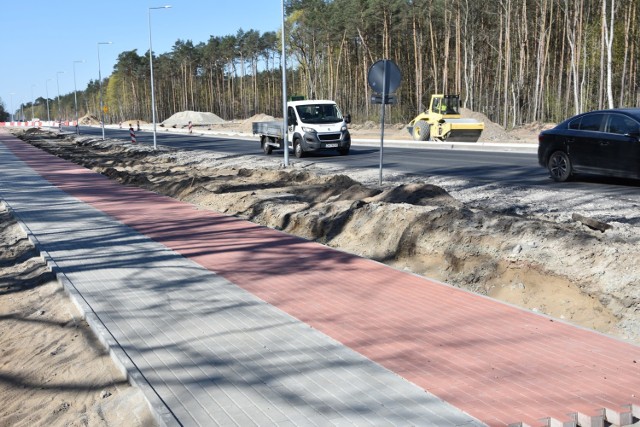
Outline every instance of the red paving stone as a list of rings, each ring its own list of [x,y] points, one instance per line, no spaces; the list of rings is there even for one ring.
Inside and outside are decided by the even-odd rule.
[[[605,406],[618,410],[625,404],[640,405],[640,347],[433,281],[242,220],[209,211],[140,189],[122,186],[86,169],[59,159],[0,132],[0,141],[51,183],[144,234],[189,258],[338,341],[490,425],[501,425],[526,420],[533,424],[544,417],[557,416],[569,421],[567,414],[586,408],[596,410]]]

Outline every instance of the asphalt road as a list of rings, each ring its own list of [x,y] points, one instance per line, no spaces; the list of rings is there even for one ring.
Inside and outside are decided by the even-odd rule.
[[[549,181],[547,172],[538,166],[536,154],[530,153],[472,151],[441,149],[423,149],[395,147],[390,143],[385,145],[383,169],[420,176],[439,175],[486,181],[504,181],[526,185],[538,185]],[[232,138],[167,133],[159,129],[156,134],[158,145],[170,146],[174,148],[208,150],[233,154],[262,154],[258,140],[247,140]],[[344,165],[345,169],[352,168],[366,168],[379,169],[380,157],[379,147],[358,145],[353,144],[349,156],[340,156],[335,153],[326,153],[308,156],[301,160],[318,163],[327,162]],[[106,138],[129,138],[129,131],[125,129],[113,129],[105,128]],[[153,145],[152,132],[136,132],[137,143]],[[101,136],[101,128],[81,127],[80,133]],[[283,156],[282,151],[274,151],[273,156]],[[65,128],[64,131],[73,131],[73,128]]]

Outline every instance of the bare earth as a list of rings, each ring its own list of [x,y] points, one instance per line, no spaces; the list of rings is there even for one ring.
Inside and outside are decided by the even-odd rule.
[[[609,211],[584,195],[563,195],[567,205],[557,208],[558,193],[493,185],[472,186],[467,182],[435,176],[418,178],[388,174],[382,187],[377,185],[377,171],[339,169],[330,164],[305,163],[292,159],[290,168],[284,169],[278,156],[263,156],[256,141],[256,155],[230,156],[218,153],[161,149],[154,153],[149,147],[128,144],[121,140],[101,140],[84,137],[56,138],[55,134],[31,130],[17,135],[41,148],[88,167],[127,185],[136,185],[209,209],[233,215],[442,281],[575,324],[640,344],[640,272],[637,266],[637,245],[640,238],[640,211],[636,200],[626,205],[603,200]],[[0,275],[0,362],[3,378],[0,382],[0,400],[7,403],[0,413],[0,425],[32,424],[83,425],[85,418],[108,425],[148,425],[151,416],[139,413],[144,404],[135,404],[138,397],[114,369],[55,282],[40,265],[41,274],[32,274],[35,255],[21,256],[19,251],[30,251],[6,212],[2,212]],[[533,142],[541,126],[533,126],[508,135],[496,127],[495,138]],[[572,211],[613,224],[613,229],[601,233],[571,218]],[[354,129],[354,137],[375,137],[380,131],[371,123]],[[217,125],[220,130],[247,133],[247,121]],[[399,126],[387,130],[385,138],[401,138],[406,131]],[[112,394],[103,399],[103,390]]]
[[[0,426],[153,426],[155,422],[141,392],[130,385],[93,334],[84,320],[15,220],[6,208],[0,204],[0,403]]]

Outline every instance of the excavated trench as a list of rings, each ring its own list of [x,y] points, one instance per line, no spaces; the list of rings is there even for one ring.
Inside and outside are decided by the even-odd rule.
[[[228,166],[221,158],[213,165],[198,161],[196,152],[188,162],[171,150],[162,150],[156,153],[140,148],[86,139],[55,139],[47,135],[32,134],[21,136],[32,144],[63,158],[92,169],[125,185],[136,185],[205,208],[232,215],[425,276],[605,333],[636,339],[629,331],[637,320],[637,297],[630,303],[625,288],[613,291],[597,281],[599,275],[586,273],[601,254],[601,243],[596,235],[570,226],[512,215],[499,214],[467,206],[452,197],[442,188],[424,183],[411,183],[377,188],[365,186],[344,175],[323,175],[306,171],[262,168],[247,158],[246,167]],[[584,276],[568,273],[558,258],[575,251],[576,247],[588,248],[592,256],[576,254],[567,259],[576,271],[585,271]]]

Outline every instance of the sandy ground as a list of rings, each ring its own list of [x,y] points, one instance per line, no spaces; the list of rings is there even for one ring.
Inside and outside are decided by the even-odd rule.
[[[637,201],[603,201],[606,208],[580,193],[564,194],[560,208],[558,192],[493,185],[474,186],[467,182],[439,177],[385,176],[386,184],[377,186],[377,171],[338,169],[327,163],[305,163],[293,158],[290,167],[283,170],[280,158],[262,155],[256,142],[256,155],[229,156],[219,153],[159,149],[156,153],[146,146],[132,146],[121,140],[106,140],[72,136],[62,139],[53,134],[21,131],[16,135],[54,154],[91,168],[126,185],[137,185],[202,207],[230,214],[460,287],[563,320],[640,344],[640,273],[637,268],[637,245],[640,240],[640,214]],[[49,323],[28,321],[29,333],[8,323],[49,317],[58,312],[75,313],[53,282],[45,280],[11,291],[21,267],[25,261],[0,261],[0,299],[4,316],[0,349],[24,336],[36,349],[25,350],[30,357],[36,353],[43,358],[29,362],[37,373],[26,382],[20,362],[26,358],[7,351],[0,353],[3,374],[13,379],[0,383],[0,399],[13,402],[1,415],[2,426],[15,424],[18,405],[25,405],[20,420],[26,426],[40,404],[46,408],[37,420],[45,420],[73,413],[74,423],[92,416],[108,425],[119,425],[117,421],[106,420],[106,412],[120,420],[145,405],[104,407],[104,402],[119,401],[117,393],[133,393],[110,367],[111,379],[93,380],[97,387],[76,386],[80,380],[73,376],[77,367],[91,362],[108,363],[88,332],[77,333],[81,323],[75,314],[55,322],[74,326],[67,338],[50,337]],[[532,125],[508,134],[498,127],[487,132],[483,139],[534,142],[542,125]],[[60,350],[70,356],[71,344],[81,346],[90,361],[72,362],[73,369],[58,364]],[[613,229],[605,233],[588,227],[571,217],[573,211],[613,224]],[[1,240],[6,247],[15,247],[23,237],[14,230],[4,213]],[[252,119],[213,125],[212,129],[248,134]],[[377,137],[380,131],[373,122],[353,127],[354,137]],[[387,126],[384,138],[410,138],[403,125]],[[69,389],[77,396],[86,390],[96,401],[64,395]],[[69,381],[73,386],[56,388],[49,385],[54,374],[54,381]],[[141,425],[149,421],[148,416],[139,415]],[[102,400],[103,389],[113,394]]]
[[[69,299],[13,217],[4,207],[0,204],[0,403],[0,426],[154,426],[155,422],[140,391],[130,385],[93,334],[73,303]]]

